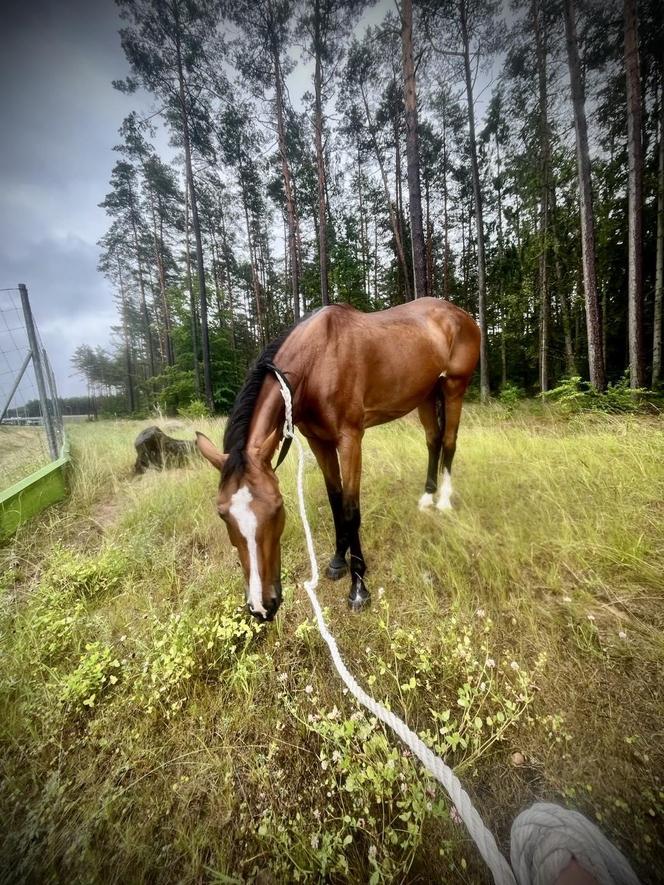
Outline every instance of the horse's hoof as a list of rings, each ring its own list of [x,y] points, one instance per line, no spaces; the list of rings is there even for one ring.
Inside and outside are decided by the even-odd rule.
[[[418,504],[418,510],[423,511],[433,507],[434,503],[434,497],[432,493],[425,492],[420,498]]]
[[[326,577],[334,581],[339,580],[347,574],[348,570],[348,566],[345,560],[340,557],[338,559],[335,555],[326,568]]]
[[[354,612],[360,612],[371,606],[371,597],[368,593],[363,597],[358,596],[354,598],[349,597],[348,602],[349,608]]]
[[[369,606],[371,602],[371,597],[369,592],[363,583],[354,582],[351,588],[348,599],[348,603],[351,610],[356,612],[361,611]]]

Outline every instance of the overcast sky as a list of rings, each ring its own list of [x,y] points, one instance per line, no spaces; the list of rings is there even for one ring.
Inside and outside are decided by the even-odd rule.
[[[117,321],[110,287],[96,269],[98,257],[96,243],[106,228],[106,213],[97,206],[107,193],[110,171],[117,157],[112,151],[122,119],[137,105],[137,96],[124,96],[113,89],[110,82],[129,73],[117,32],[120,25],[113,0],[4,0],[0,41],[0,204],[0,289],[23,282],[28,286],[34,314],[53,365],[61,396],[85,391],[84,383],[74,375],[69,359],[78,344],[108,344],[111,324]]]

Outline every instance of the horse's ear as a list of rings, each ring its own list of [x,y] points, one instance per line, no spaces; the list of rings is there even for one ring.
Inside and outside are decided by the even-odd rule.
[[[228,457],[228,455],[221,452],[211,441],[207,436],[200,432],[196,431],[196,444],[199,451],[214,467],[221,471]]]
[[[275,428],[266,438],[257,451],[258,459],[263,462],[270,462],[278,445],[279,439],[279,431]]]

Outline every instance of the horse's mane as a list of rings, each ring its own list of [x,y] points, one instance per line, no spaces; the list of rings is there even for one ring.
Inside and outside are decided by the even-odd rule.
[[[237,396],[227,422],[223,442],[223,451],[229,454],[222,472],[222,482],[237,471],[243,473],[245,466],[245,451],[249,429],[257,399],[270,366],[281,346],[292,331],[292,326],[267,345],[250,370],[244,384]]]

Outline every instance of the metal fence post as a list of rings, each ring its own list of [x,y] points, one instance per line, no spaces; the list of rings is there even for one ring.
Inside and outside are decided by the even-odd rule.
[[[46,371],[48,380],[57,440],[59,449],[61,448],[64,440],[64,426],[61,408],[54,374],[46,350],[42,348],[43,361]]]
[[[27,334],[32,356],[44,424],[50,452],[52,460],[56,460],[59,456],[56,433],[51,414],[48,407],[47,390],[41,352],[38,342],[28,296],[27,286],[21,283],[18,287],[20,293]]]

